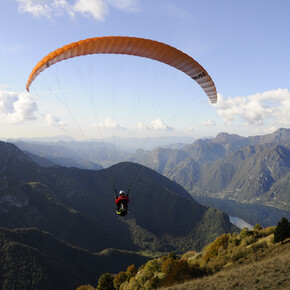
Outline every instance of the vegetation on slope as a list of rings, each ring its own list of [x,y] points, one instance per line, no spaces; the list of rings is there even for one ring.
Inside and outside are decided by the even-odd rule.
[[[77,286],[86,282],[93,284],[97,284],[99,276],[105,271],[119,271],[128,264],[135,263],[141,265],[150,258],[131,252],[112,249],[98,253],[94,253],[80,248],[74,247],[58,239],[51,234],[34,229],[16,229],[12,230],[0,228],[0,289],[25,289],[29,290],[36,289],[75,289]]]
[[[117,274],[104,273],[100,278],[97,289],[153,289],[170,286],[194,279],[199,282],[198,278],[205,277],[209,278],[218,275],[221,277],[225,271],[238,268],[242,265],[253,269],[253,264],[269,256],[276,252],[279,253],[279,250],[283,245],[274,244],[274,236],[276,241],[282,241],[289,237],[289,223],[286,219],[282,221],[285,225],[281,229],[274,227],[263,228],[258,224],[251,230],[245,228],[238,234],[224,234],[208,245],[199,253],[192,251],[187,252],[180,257],[178,257],[173,253],[151,260],[142,266],[137,270],[134,265],[128,267],[126,271],[122,271]],[[277,286],[285,286],[290,279],[289,274],[283,273],[278,282]],[[79,290],[94,289],[91,285],[83,285],[78,288]],[[255,283],[259,283],[263,276],[263,272],[261,272]],[[240,276],[240,282],[235,281],[236,287],[246,277]],[[283,266],[283,271],[290,262],[285,260]],[[279,265],[275,266],[276,275],[278,275]],[[277,233],[279,237],[283,236],[283,240],[276,240]],[[213,289],[220,288],[217,281]],[[290,256],[290,247],[288,246],[287,255]],[[190,288],[187,283],[184,289]]]
[[[171,252],[169,251],[183,252],[193,247],[199,251],[203,246],[212,241],[220,234],[237,230],[230,222],[228,216],[220,211],[200,205],[178,184],[150,169],[137,164],[127,162],[119,163],[105,170],[84,170],[76,168],[54,167],[40,167],[14,145],[0,142],[0,188],[0,226],[8,228],[22,228],[35,227],[40,230],[52,233],[60,239],[75,246],[95,252],[110,248],[124,249],[134,251]],[[114,190],[108,179],[113,180],[117,189],[127,189],[131,186],[141,169],[142,172],[130,194],[129,214],[124,218],[120,218],[115,214]]]

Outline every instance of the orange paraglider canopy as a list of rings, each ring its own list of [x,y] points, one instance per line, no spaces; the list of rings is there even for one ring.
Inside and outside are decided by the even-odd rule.
[[[148,39],[132,37],[114,36],[110,36],[108,37],[96,37],[83,40],[66,45],[50,53],[41,60],[37,64],[32,71],[27,82],[26,88],[29,92],[30,85],[41,72],[55,63],[74,57],[92,54],[120,54],[131,55],[148,58],[167,64],[185,73],[199,84],[207,95],[211,103],[217,103],[217,93],[215,85],[212,79],[203,67],[191,57],[179,50],[166,44]]]

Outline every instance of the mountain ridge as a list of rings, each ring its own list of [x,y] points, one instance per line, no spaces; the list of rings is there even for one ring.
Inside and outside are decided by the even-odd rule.
[[[9,220],[9,227],[37,227],[45,231],[53,229],[56,236],[74,245],[95,251],[99,251],[109,247],[133,250],[168,251],[181,251],[187,248],[195,247],[199,248],[220,233],[232,231],[237,229],[230,223],[228,216],[218,210],[213,209],[199,205],[180,185],[152,170],[137,164],[126,162],[120,163],[105,170],[88,170],[56,166],[47,168],[38,165],[14,145],[0,142],[0,165],[1,170],[0,178],[6,187],[0,193],[0,220],[5,221]],[[126,218],[120,219],[115,212],[114,198],[115,194],[112,185],[109,180],[113,180],[118,189],[127,189],[133,185],[134,180],[142,170],[142,173],[133,187],[129,209],[130,213]],[[90,232],[96,233],[89,238],[85,238]],[[57,222],[57,217],[64,220],[67,222]],[[102,236],[103,243],[98,240],[98,236]],[[8,226],[3,221],[1,226]],[[45,205],[45,209],[41,209],[41,205]],[[55,214],[55,218],[48,219]],[[87,234],[80,234],[85,230]],[[211,222],[212,218],[216,222]]]

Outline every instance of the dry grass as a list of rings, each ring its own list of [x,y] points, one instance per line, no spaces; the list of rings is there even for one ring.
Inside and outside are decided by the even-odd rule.
[[[290,240],[285,245],[273,245],[262,252],[252,256],[254,257],[242,264],[235,264],[215,274],[191,281],[183,284],[172,286],[166,289],[176,290],[187,289],[244,289],[248,290],[255,289],[290,289]]]

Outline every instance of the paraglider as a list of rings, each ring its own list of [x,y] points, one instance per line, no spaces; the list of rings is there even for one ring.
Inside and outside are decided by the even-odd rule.
[[[124,190],[122,190],[119,192],[119,196],[116,196],[115,203],[117,207],[116,209],[116,213],[121,216],[123,216],[127,215],[128,209],[129,198],[129,194],[126,194]]]
[[[55,50],[50,53],[37,63],[37,64],[33,69],[28,79],[26,86],[28,93],[32,83],[42,71],[59,62],[76,57],[97,54],[116,54],[129,55],[147,58],[158,61],[173,67],[181,71],[187,75],[193,80],[199,84],[208,97],[212,104],[217,102],[217,93],[215,85],[212,79],[204,68],[190,56],[179,50],[169,45],[159,42],[153,40],[134,37],[118,36],[110,36],[106,37],[100,37],[90,38],[71,43]],[[128,194],[133,185],[132,184],[127,194],[122,189],[118,195],[114,185],[111,181],[107,170],[105,169],[108,178],[116,194],[115,203],[117,207],[116,211],[118,215],[123,216],[127,215],[129,199]],[[142,172],[143,167],[142,166],[133,183],[134,185]]]
[[[90,38],[69,44],[57,49],[46,56],[34,67],[27,82],[26,88],[29,92],[30,85],[41,72],[58,62],[75,57],[93,54],[120,54],[131,55],[148,58],[167,64],[185,73],[186,74],[199,84],[207,95],[211,103],[217,103],[217,93],[215,85],[212,79],[203,67],[191,57],[179,50],[166,44],[148,39],[132,37],[114,36],[110,36],[108,37],[100,37]]]

